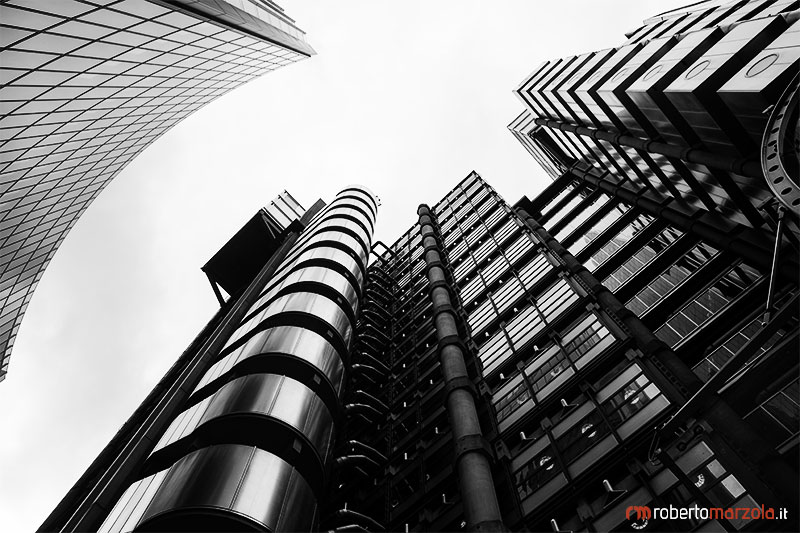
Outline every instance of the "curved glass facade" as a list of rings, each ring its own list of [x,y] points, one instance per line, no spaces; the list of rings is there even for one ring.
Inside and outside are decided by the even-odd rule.
[[[372,195],[363,189],[347,189],[310,222],[207,368],[184,407],[161,436],[141,470],[147,475],[129,486],[99,530],[106,532],[137,530],[168,530],[180,522],[184,528],[208,519],[216,528],[228,530],[247,523],[247,527],[270,530],[309,531],[318,523],[318,499],[325,484],[345,374],[366,263],[366,251],[370,249],[377,205]]]
[[[36,2],[9,0],[0,6],[0,184],[0,381],[7,372],[9,354],[24,312],[43,271],[71,227],[108,182],[120,172],[130,160],[171,127],[196,110],[238,86],[262,74],[311,55],[313,51],[304,41],[303,34],[277,6],[247,1],[212,2],[208,0],[167,2],[67,0]]]

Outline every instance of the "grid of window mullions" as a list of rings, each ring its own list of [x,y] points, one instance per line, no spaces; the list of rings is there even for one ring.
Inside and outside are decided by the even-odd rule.
[[[421,260],[416,260],[412,269],[411,274],[412,277],[416,277],[423,269],[425,266],[425,261]]]
[[[564,279],[560,279],[536,298],[537,306],[544,319],[550,322],[554,321],[570,306],[579,298],[568,282]],[[514,322],[512,321],[509,324],[509,326]]]
[[[504,255],[500,255],[491,261],[481,272],[485,285],[489,286],[506,273],[508,269],[512,267],[512,263]]]
[[[511,236],[511,235],[519,226],[514,219],[508,219],[498,230],[494,232],[494,237],[498,244],[502,246],[504,243],[507,237]]]
[[[509,262],[513,264],[520,257],[535,247],[527,233],[523,232],[520,237],[516,240],[506,249],[505,254]]]
[[[465,240],[470,247],[470,248],[474,248],[478,244],[480,244],[483,239],[487,234],[488,230],[485,225],[479,223],[479,225],[463,237]]]
[[[762,328],[760,316],[751,320],[742,327],[740,327],[726,338],[712,351],[693,367],[694,371],[702,381],[706,381],[718,371],[748,340]],[[787,332],[797,328],[797,320],[792,320],[781,328],[761,346],[757,347],[752,357],[743,366],[743,372],[748,365],[757,360],[774,346]]]
[[[800,417],[800,382],[796,379],[768,398],[744,417],[761,430],[762,434],[769,437],[771,441],[781,444],[800,432],[800,425],[798,421]]]
[[[484,259],[485,259],[496,250],[498,246],[493,239],[490,238],[485,241],[477,248],[473,254],[473,258],[476,264],[481,265]]]
[[[582,232],[568,247],[568,251],[575,257],[579,254],[596,239],[603,238],[603,234],[614,222],[618,220],[628,212],[630,208],[626,205],[622,204],[617,204],[607,213],[597,221],[589,228]]]
[[[457,228],[450,233],[444,237],[444,246],[449,248],[457,238],[461,236],[461,231]]]
[[[477,207],[477,211],[480,216],[482,216],[492,208],[496,206],[502,205],[497,202],[485,201]]]
[[[738,263],[728,269],[708,287],[697,294],[688,303],[667,319],[665,323],[654,332],[658,337],[669,345],[673,347],[688,337],[706,322],[750,288],[756,288],[756,284],[763,276],[758,272],[743,263]]]
[[[440,223],[452,220],[456,207],[452,204],[446,203],[439,206],[435,207],[433,211],[436,215]]]
[[[461,184],[459,184],[446,196],[445,200],[449,203],[452,208],[454,205],[460,196],[462,195]]]
[[[475,206],[479,206],[479,205],[483,200],[489,196],[489,191],[485,189],[484,189],[476,195],[470,199],[474,207]]]
[[[450,217],[450,218],[440,226],[440,232],[444,235],[446,235],[450,230],[454,228],[457,220],[455,217]]]
[[[606,243],[589,258],[585,263],[588,269],[593,272],[606,261],[614,255],[614,253],[637,235],[643,231],[655,220],[652,216],[645,214],[638,214],[635,219],[630,222],[613,235],[608,238]]]
[[[464,306],[471,304],[473,299],[486,289],[482,276],[476,275],[459,291],[459,294]]]
[[[471,256],[467,255],[459,265],[454,268],[453,273],[455,279],[457,283],[461,281],[463,277],[466,280],[465,276],[472,268],[476,267],[476,264]]]
[[[475,272],[473,280],[482,276],[485,284],[484,287],[489,286],[500,277],[504,275],[510,267],[514,265],[503,253],[501,247],[499,254],[491,259],[486,266]],[[462,276],[471,272],[471,269],[478,266],[469,258],[456,269],[455,275],[457,280],[460,280]],[[474,283],[467,276],[466,278],[468,284]]]
[[[470,228],[471,228],[479,221],[477,213],[473,212],[465,219],[458,223],[464,233],[468,232]]]
[[[532,260],[518,270],[518,274],[519,278],[527,290],[532,289],[553,267],[544,254],[540,254],[535,256]]]
[[[682,237],[684,234],[678,230],[668,227],[663,230],[648,243],[643,246],[613,272],[603,279],[603,284],[612,291],[616,291],[620,287],[628,280],[658,256],[663,253]]]
[[[455,261],[469,248],[473,247],[476,242],[480,241],[487,231],[490,233],[489,239],[492,238],[492,229],[502,218],[502,212],[501,215],[485,225],[482,224],[475,228],[468,236],[461,240],[450,255],[451,261]],[[500,230],[494,232],[494,240],[497,241],[498,245],[502,246],[505,238],[515,229],[520,227],[510,218]],[[478,243],[478,246],[483,246],[487,243]],[[480,259],[479,261],[476,256],[475,261],[480,265]]]
[[[598,397],[589,400],[595,405],[591,412],[574,424],[572,428],[556,439],[556,446],[561,452],[561,456],[568,465],[596,444],[604,436],[619,428],[622,424],[644,408],[661,394],[659,390],[642,372],[620,387],[613,395],[601,402]]]
[[[484,371],[488,374],[494,372],[497,368],[497,366],[507,360],[510,356],[519,352],[526,343],[529,340],[540,333],[544,327],[544,323],[540,316],[532,306],[520,312],[513,324],[509,324],[504,326],[500,333],[504,334],[507,345],[504,347],[505,353],[487,354],[485,358],[481,353],[481,360],[484,365]]]
[[[468,249],[466,241],[462,240],[456,245],[457,246],[448,252],[451,263],[457,261]]]
[[[488,201],[482,201],[488,197],[488,192],[477,196],[469,201],[468,202],[465,196],[464,203],[457,209],[454,208],[443,217],[440,217],[440,221],[444,220],[449,223],[461,220],[470,212],[474,216],[482,215],[491,207],[497,203],[486,200]]]
[[[554,456],[556,455],[550,444],[540,452],[535,456],[515,470],[512,474],[519,498],[523,500],[543,486],[543,485],[562,472],[561,466],[557,466]]]
[[[476,336],[482,333],[483,329],[493,318],[497,316],[497,312],[494,308],[493,301],[488,297],[469,313],[468,318],[468,323],[472,335]]]
[[[498,366],[515,353],[521,351],[533,339],[546,329],[548,325],[555,321],[570,307],[578,300],[578,296],[566,281],[562,279],[552,285],[536,298],[534,303],[530,303],[516,314],[479,348],[479,356],[484,367],[484,372],[488,374],[496,370]]]
[[[500,288],[488,297],[495,303],[498,315],[503,313],[522,296],[526,294],[525,288],[516,276],[512,276],[506,283],[502,284]]]
[[[701,269],[710,259],[718,254],[717,250],[701,242],[695,246],[674,264],[657,276],[643,289],[627,302],[626,307],[641,317],[645,312],[659,302],[676,288]]]
[[[539,210],[542,216],[542,221],[552,215],[553,209],[557,207],[567,196],[574,193],[576,186],[572,183],[571,183],[559,189],[556,195],[543,206]],[[544,192],[540,196],[540,197],[548,192],[550,188],[556,186],[553,184]],[[532,201],[537,203],[538,199],[537,198]]]
[[[450,208],[454,213],[461,209],[467,201],[467,197],[465,193],[459,188],[457,191],[458,196],[451,200]]]
[[[496,222],[497,222],[502,218],[506,211],[500,206],[496,206],[496,207],[492,213],[484,218],[484,223],[487,227],[492,228]],[[491,207],[489,203],[484,205],[486,205]],[[479,211],[479,214],[483,215],[484,214]]]
[[[596,406],[582,419],[577,422],[563,435],[556,440],[555,446],[559,450],[564,462],[568,465],[590,449],[593,445],[611,432],[611,428],[606,424],[601,413]]]
[[[644,408],[660,394],[658,387],[654,384],[643,374],[639,374],[621,387],[620,390],[601,403],[600,407],[604,412],[606,418],[615,429],[619,427],[636,413]]]
[[[415,228],[413,226],[412,229],[407,232],[403,235],[389,248],[397,255],[393,256],[392,262],[395,266],[391,268],[396,268],[399,262],[403,260],[397,257],[409,253],[408,243]]]
[[[475,182],[468,186],[463,188],[467,197],[471,197],[479,191],[486,191],[485,185],[479,181],[475,181]]]
[[[513,305],[517,304],[522,297],[526,296],[526,290],[531,286],[525,286],[516,276],[512,276],[502,287],[492,294],[487,295],[487,300],[485,301],[469,315],[470,326],[474,335],[478,335],[483,332],[483,328],[491,322],[491,320],[497,316],[501,315]],[[468,301],[465,297],[463,301]]]
[[[521,372],[509,380],[502,388],[506,390],[502,396],[498,397],[498,393],[495,393],[494,405],[498,423],[506,419],[512,414],[522,407],[530,398],[530,386],[525,380],[525,374]]]
[[[561,227],[553,235],[558,241],[564,241],[582,224],[606,205],[613,200],[607,194],[597,194],[588,196],[568,214],[569,219],[562,219],[559,224]],[[556,223],[551,221],[548,226],[552,229],[556,227]]]
[[[0,98],[7,108],[0,121],[0,163],[6,184],[16,181],[3,200],[14,200],[14,194],[21,193],[22,201],[7,204],[6,222],[43,217],[42,224],[61,216],[65,231],[105,185],[132,157],[175,123],[205,103],[259,73],[300,58],[297,53],[151,3],[125,6],[133,11],[127,15],[110,8],[71,1],[42,3],[4,2],[1,23],[10,40],[0,52]],[[64,231],[39,244],[46,249],[26,264],[28,268],[42,268]],[[120,27],[102,26],[103,21],[115,25],[114,16],[128,21]],[[36,178],[36,192],[25,183]],[[17,275],[12,271],[5,271],[4,277]],[[42,185],[53,189],[42,193]]]
[[[452,233],[445,235],[444,243],[446,247],[450,247],[459,236],[463,237],[456,246],[450,256],[453,260],[457,258],[470,246],[474,243],[476,239],[485,233],[487,228],[491,229],[497,221],[501,219],[503,215],[503,210],[499,209],[481,223],[474,225],[477,226],[465,234],[454,228]]]
[[[565,431],[553,440],[548,433],[545,437],[549,445],[517,468],[513,473],[519,496],[524,499],[543,484],[539,477],[549,479],[588,451],[604,437],[620,426],[659,396],[660,392],[643,374],[639,373],[617,391],[614,396],[601,402],[591,397],[587,400],[593,408],[585,415],[576,421]],[[558,457],[558,468],[554,467],[553,457]],[[606,420],[612,422],[610,427]]]
[[[457,223],[465,218],[469,212],[473,210],[470,203],[465,199],[458,207],[454,207],[451,215],[454,221]]]

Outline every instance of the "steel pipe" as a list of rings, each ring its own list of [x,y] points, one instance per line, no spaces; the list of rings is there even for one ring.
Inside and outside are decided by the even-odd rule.
[[[427,205],[421,205],[418,210],[420,230],[433,309],[433,318],[439,345],[439,358],[446,389],[446,403],[455,446],[459,486],[467,527],[470,531],[506,531],[500,511],[491,469],[489,448],[482,434],[475,401],[475,386],[468,374],[464,353],[465,349],[458,329],[456,312],[453,307],[449,286],[435,229],[433,215]]]

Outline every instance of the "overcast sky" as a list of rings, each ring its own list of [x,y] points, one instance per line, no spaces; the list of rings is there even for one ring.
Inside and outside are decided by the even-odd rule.
[[[131,163],[92,204],[62,244],[36,290],[17,338],[7,378],[0,386],[0,531],[34,531],[214,312],[218,304],[200,268],[256,210],[286,188],[306,207],[319,197],[329,201],[344,185],[361,182],[382,198],[376,237],[390,243],[415,220],[418,203],[435,203],[473,168],[511,203],[546,186],[547,177],[505,127],[523,108],[511,91],[543,60],[615,46],[645,18],[684,4],[689,0],[529,1],[349,1],[333,2],[278,0],[307,36],[318,55],[264,76],[210,104],[168,132]]]

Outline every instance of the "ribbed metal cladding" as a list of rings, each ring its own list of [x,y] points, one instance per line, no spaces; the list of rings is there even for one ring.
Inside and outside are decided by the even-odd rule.
[[[334,438],[349,349],[359,304],[377,211],[376,198],[363,187],[351,187],[344,190],[311,221],[207,369],[184,407],[161,437],[145,463],[141,478],[132,483],[109,514],[99,531],[209,531],[232,530],[311,531],[318,523],[318,500],[326,481],[327,465]]]
[[[420,231],[433,310],[433,316],[439,347],[439,357],[446,389],[446,405],[453,434],[459,485],[468,531],[505,531],[495,489],[491,468],[489,447],[483,436],[475,402],[475,385],[469,376],[464,356],[465,348],[459,333],[449,287],[432,214],[427,205],[421,205],[418,210]]]

